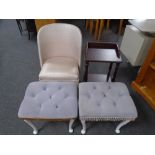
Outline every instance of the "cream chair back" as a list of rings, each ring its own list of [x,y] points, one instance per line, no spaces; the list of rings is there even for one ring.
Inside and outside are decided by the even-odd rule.
[[[46,60],[55,57],[69,57],[74,59],[76,60],[80,68],[81,60],[82,41],[82,36],[81,32],[79,28],[75,26],[70,24],[58,23],[52,23],[54,24],[49,24],[42,27],[39,31],[37,37],[38,48],[40,61],[41,68],[42,66]]]

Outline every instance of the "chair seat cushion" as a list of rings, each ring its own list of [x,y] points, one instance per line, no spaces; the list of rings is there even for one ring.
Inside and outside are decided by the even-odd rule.
[[[19,109],[18,116],[20,118],[24,118],[24,119],[28,118],[35,119],[63,119],[76,118],[77,116],[77,85],[73,82],[46,82],[41,81],[37,82],[33,82],[29,84],[26,90],[24,98]]]
[[[39,79],[41,80],[45,80],[60,81],[78,81],[79,75],[78,64],[75,59],[64,57],[54,57],[50,59],[45,62],[42,67],[41,71],[39,75]]]
[[[108,82],[89,82],[85,83],[80,83],[79,88],[79,114],[81,119],[92,120],[134,120],[137,116],[137,111],[133,101],[125,84],[117,82],[112,83],[112,82],[106,83]]]

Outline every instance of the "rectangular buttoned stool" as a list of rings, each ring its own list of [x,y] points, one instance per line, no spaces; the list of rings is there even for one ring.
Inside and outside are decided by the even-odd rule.
[[[74,122],[74,121],[77,117],[78,112],[77,101],[77,84],[73,82],[47,82],[39,81],[37,82],[33,82],[29,84],[26,90],[24,98],[20,106],[18,114],[18,117],[24,120],[27,124],[33,128],[33,133],[37,135],[38,131],[37,128],[32,124],[31,120],[68,120],[69,122],[69,132],[72,133],[73,131],[72,126]]]
[[[80,83],[79,86],[79,115],[83,128],[81,131],[82,134],[85,134],[86,130],[86,121],[122,121],[117,127],[115,131],[116,133],[120,133],[120,128],[131,121],[134,121],[137,117],[137,111],[134,103],[125,84],[118,82],[86,82],[84,83]]]

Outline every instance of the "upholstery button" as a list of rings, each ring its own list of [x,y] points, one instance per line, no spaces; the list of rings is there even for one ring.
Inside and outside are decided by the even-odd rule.
[[[87,94],[87,98],[91,98],[91,95],[89,94]]]
[[[117,103],[113,102],[113,105],[116,106],[116,104]]]
[[[106,94],[104,92],[102,93],[103,97],[106,97]]]
[[[54,106],[57,108],[58,108],[58,105]]]
[[[49,98],[52,99],[52,95],[50,95]]]
[[[102,105],[98,102],[97,105],[98,106]]]
[[[43,90],[46,90],[46,86],[45,87],[44,85]]]
[[[93,89],[96,89],[96,86],[93,86]]]
[[[107,87],[110,89],[111,89],[111,86]]]
[[[61,86],[59,86],[58,89],[61,90]]]
[[[35,94],[31,94],[31,97],[35,97]]]
[[[65,94],[65,98],[69,97],[68,96],[68,94]]]

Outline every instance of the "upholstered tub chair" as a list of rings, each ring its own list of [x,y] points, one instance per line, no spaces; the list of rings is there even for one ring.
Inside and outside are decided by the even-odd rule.
[[[54,24],[49,24],[44,26],[40,29],[38,33],[37,38],[38,47],[41,70],[39,76],[39,80],[48,81],[63,81],[61,82],[68,81],[79,82],[79,70],[81,62],[82,39],[82,35],[80,29],[74,25],[61,23],[52,23]]]

